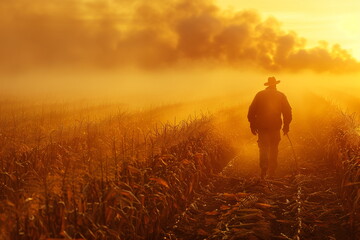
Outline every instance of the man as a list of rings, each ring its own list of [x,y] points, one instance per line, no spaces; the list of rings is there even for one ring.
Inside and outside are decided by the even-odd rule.
[[[285,136],[289,131],[289,125],[292,119],[292,111],[289,103],[285,95],[277,90],[276,85],[281,82],[274,77],[269,77],[267,82],[264,85],[268,87],[264,90],[257,93],[249,108],[248,115],[248,119],[250,123],[251,132],[255,135],[258,135],[259,156],[261,172],[261,178],[264,179],[268,172],[268,177],[274,177],[275,172],[277,165],[278,146],[280,141],[280,130],[283,124],[283,132]],[[284,119],[282,121],[281,114]]]

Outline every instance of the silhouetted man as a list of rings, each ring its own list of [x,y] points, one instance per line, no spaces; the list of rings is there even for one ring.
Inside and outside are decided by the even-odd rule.
[[[268,171],[269,178],[274,176],[277,165],[278,146],[281,138],[280,135],[280,130],[283,124],[283,131],[285,136],[289,131],[289,125],[292,119],[292,111],[289,103],[285,95],[277,90],[276,85],[281,82],[274,77],[269,77],[267,82],[263,85],[269,86],[264,90],[257,93],[249,108],[248,115],[248,119],[250,123],[251,132],[255,135],[258,135],[258,140],[261,174],[261,178],[264,179]],[[284,119],[282,121],[281,114]]]

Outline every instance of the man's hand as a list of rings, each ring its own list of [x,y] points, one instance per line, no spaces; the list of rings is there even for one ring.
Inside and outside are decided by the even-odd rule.
[[[253,135],[257,135],[258,131],[256,128],[251,128],[251,131]]]
[[[289,125],[284,125],[282,130],[283,130],[284,135],[287,135],[289,131]]]

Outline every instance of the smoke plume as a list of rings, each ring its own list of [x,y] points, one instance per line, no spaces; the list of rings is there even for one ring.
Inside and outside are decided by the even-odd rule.
[[[135,66],[151,70],[178,66],[190,66],[198,64],[212,64],[216,66],[229,66],[237,68],[251,68],[277,72],[283,71],[294,72],[304,70],[311,70],[317,72],[333,72],[340,73],[360,70],[360,63],[338,45],[329,46],[325,41],[312,48],[306,48],[306,39],[299,37],[295,32],[282,30],[280,22],[273,18],[264,19],[255,11],[245,10],[237,12],[223,11],[211,2],[204,0],[174,0],[170,1],[160,0],[149,1],[143,0],[134,1],[126,0],[109,1],[93,0],[56,0],[52,1],[40,0],[13,0],[0,2],[0,69],[4,70],[18,71],[23,69],[59,67],[63,66],[80,68],[87,67],[102,69]]]

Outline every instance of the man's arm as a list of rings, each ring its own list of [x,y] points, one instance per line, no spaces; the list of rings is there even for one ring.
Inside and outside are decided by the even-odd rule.
[[[289,131],[289,126],[292,120],[292,109],[285,95],[284,96],[282,106],[283,121],[284,123],[283,130],[284,134],[287,134]]]
[[[257,104],[257,95],[256,95],[251,104],[249,108],[247,117],[250,124],[251,132],[255,135],[257,134],[257,130],[258,131],[255,123],[256,123]]]

